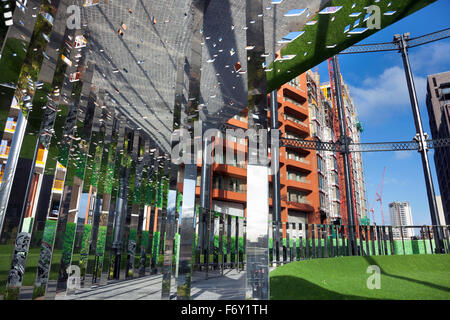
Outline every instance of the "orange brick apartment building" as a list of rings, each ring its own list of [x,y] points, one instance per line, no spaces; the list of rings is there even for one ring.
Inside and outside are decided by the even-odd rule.
[[[341,203],[336,156],[330,152],[284,147],[280,151],[281,218],[282,222],[307,223],[313,224],[342,223],[341,212],[345,213],[345,203]],[[333,140],[331,103],[323,93],[319,81],[318,73],[308,71],[284,85],[278,91],[278,110],[279,128],[283,137],[310,140],[316,139],[324,141]],[[247,172],[245,162],[237,163],[236,148],[246,148],[242,142],[232,141],[227,141],[223,145],[223,156],[216,157],[212,169],[212,188],[210,196],[212,210],[239,216],[246,216],[246,176]],[[247,109],[240,114],[233,117],[227,122],[231,127],[247,129]],[[196,196],[199,206],[201,171],[201,161],[198,161]],[[226,147],[234,149],[234,163],[225,164]],[[366,216],[365,204],[363,210],[358,211],[356,224],[359,224],[361,217]],[[269,195],[272,196],[272,176],[269,176],[270,190]],[[363,175],[362,165],[353,167]],[[270,213],[272,213],[272,199],[269,199]],[[182,192],[182,183],[178,183],[178,190]],[[365,189],[363,180],[358,188]],[[181,169],[178,177],[184,177]]]

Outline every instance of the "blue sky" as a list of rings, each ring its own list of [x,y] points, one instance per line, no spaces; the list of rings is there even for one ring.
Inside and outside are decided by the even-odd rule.
[[[361,136],[363,142],[392,141],[410,141],[415,134],[415,130],[402,62],[401,55],[395,52],[365,53],[339,56],[341,72],[345,81],[350,87],[351,94],[355,102],[364,130]],[[377,187],[381,182],[383,169],[386,165],[386,170],[383,193],[383,209],[386,224],[390,224],[388,204],[393,201],[409,201],[412,209],[413,221],[415,225],[431,224],[430,215],[420,156],[417,152],[385,152],[365,153],[363,157],[365,172],[368,207],[374,203],[376,224],[381,224],[380,205],[374,202]],[[426,91],[426,77],[430,74],[450,71],[450,38],[410,49],[410,58],[425,132],[431,134],[425,101]],[[450,11],[450,0],[440,0],[380,31],[360,43],[392,42],[393,35],[408,32],[414,37],[450,27],[448,15]],[[429,154],[432,166],[432,172],[436,194],[440,194],[434,165],[433,150]],[[326,61],[318,66],[322,82],[329,80]]]

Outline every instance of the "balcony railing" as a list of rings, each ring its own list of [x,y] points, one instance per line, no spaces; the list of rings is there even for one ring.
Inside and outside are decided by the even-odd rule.
[[[311,201],[307,200],[308,199],[295,200],[295,198],[288,198],[288,202],[299,204],[306,204],[311,205]]]
[[[5,131],[9,132],[14,133],[16,126],[17,122],[13,121],[8,121],[6,122]]]
[[[284,101],[296,105],[300,107],[305,108],[302,104],[297,101],[286,96],[284,96]]]
[[[284,120],[288,120],[295,123],[299,125],[307,128],[308,126],[308,124],[306,124],[300,120],[285,114],[284,119]]]
[[[64,183],[64,181],[60,180],[55,180],[54,184],[53,189],[58,191],[62,191]]]
[[[246,193],[246,189],[244,185],[243,189],[242,187],[226,187],[214,185],[214,189],[221,190],[219,191],[224,191],[240,193]]]
[[[311,181],[303,177],[299,178],[300,177],[293,177],[289,175],[288,174],[288,178],[286,178],[290,181],[294,181],[298,182],[305,183],[309,184],[310,182]]]
[[[307,160],[303,157],[296,157],[295,155],[289,154],[287,155],[287,159],[296,161],[301,162],[306,164],[310,164],[310,161]]]
[[[2,145],[0,147],[0,157],[7,158],[9,154],[10,150],[10,146]]]
[[[44,159],[45,153],[45,149],[40,148],[39,147],[37,156],[36,160],[36,164],[43,165],[44,165]]]

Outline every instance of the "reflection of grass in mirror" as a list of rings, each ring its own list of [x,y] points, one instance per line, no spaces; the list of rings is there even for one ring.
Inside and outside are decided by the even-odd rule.
[[[36,133],[40,132],[41,123],[43,118],[44,110],[41,109],[45,103],[43,98],[50,92],[50,84],[44,84],[43,89],[36,91],[33,101],[33,111],[28,118],[28,123],[25,135],[22,142],[22,146],[20,152],[20,158],[33,159],[35,153],[38,136]],[[33,133],[32,136],[28,133]]]
[[[12,253],[14,248],[14,245],[0,245],[0,295],[3,295],[6,287],[6,282],[8,275],[10,266],[11,258]]]
[[[23,41],[16,39],[11,39],[11,38],[6,41],[6,43],[2,53],[2,59],[0,59],[0,70],[2,71],[0,74],[0,83],[6,82],[9,83],[15,83],[17,80],[27,53],[21,49],[24,48]],[[13,56],[14,53],[17,56]]]
[[[67,267],[70,263],[70,261],[72,253],[75,234],[76,228],[76,223],[69,223],[69,221],[66,225],[66,230],[64,238],[63,248],[62,253],[63,251],[64,262]],[[53,257],[52,260],[54,260]]]
[[[6,286],[6,282],[8,275],[10,266],[11,258],[14,247],[13,245],[1,245],[0,248],[0,296],[4,294]],[[40,248],[35,248],[30,251],[27,257],[26,272],[23,281],[22,286],[33,286],[35,279],[39,259],[40,253]],[[55,277],[56,273],[53,274]]]

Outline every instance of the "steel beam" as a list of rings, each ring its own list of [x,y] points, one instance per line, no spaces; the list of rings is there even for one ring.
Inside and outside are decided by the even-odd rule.
[[[431,173],[428,156],[428,150],[426,140],[426,136],[424,132],[420,112],[416,91],[408,55],[408,45],[407,40],[410,35],[405,34],[394,36],[394,40],[399,46],[402,57],[411,105],[413,113],[416,130],[416,139],[420,146],[419,152],[421,156],[427,192],[428,200],[432,223],[434,225],[440,225],[440,223],[433,183]],[[442,247],[441,242],[442,236],[439,229],[437,235],[439,240],[436,242],[438,245],[437,249],[439,253],[442,251]]]
[[[356,254],[356,237],[353,229],[355,225],[354,219],[355,207],[354,209],[352,198],[353,198],[353,194],[351,178],[351,171],[350,152],[348,146],[350,138],[347,136],[344,106],[342,99],[342,87],[339,67],[337,61],[337,57],[333,56],[333,65],[336,88],[336,100],[338,112],[341,142],[343,144],[344,150],[341,151],[343,159],[344,171],[345,185],[347,208],[347,213],[349,229],[349,233],[352,255]]]

